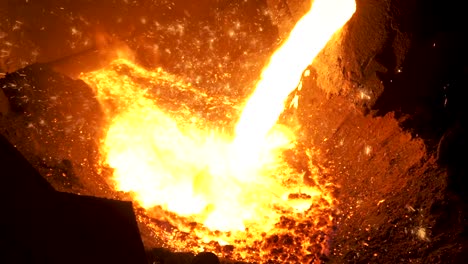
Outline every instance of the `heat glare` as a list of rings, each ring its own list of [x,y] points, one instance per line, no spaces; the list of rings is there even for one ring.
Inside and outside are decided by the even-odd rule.
[[[94,88],[108,120],[107,132],[101,146],[102,162],[113,169],[113,180],[118,190],[131,193],[140,206],[151,212],[157,212],[158,217],[172,224],[179,230],[193,233],[199,240],[199,246],[213,240],[223,245],[234,244],[252,246],[270,233],[293,232],[286,229],[281,232],[279,223],[285,219],[308,219],[314,222],[315,215],[322,214],[321,207],[331,207],[335,202],[329,192],[319,186],[312,186],[304,181],[304,173],[290,167],[284,157],[284,151],[295,149],[295,133],[298,127],[281,125],[277,121],[284,109],[289,94],[297,88],[304,71],[333,36],[348,21],[355,11],[355,0],[315,0],[307,13],[296,25],[288,37],[272,56],[268,64],[264,69],[252,94],[245,102],[240,104],[226,97],[211,98],[203,90],[162,69],[149,71],[123,58],[115,60],[107,67],[97,71],[82,74],[81,78]],[[311,242],[304,242],[296,254],[307,254]],[[313,150],[307,150],[308,161],[313,157]],[[217,118],[210,117],[209,112],[217,112]],[[310,161],[308,171],[315,171]],[[198,223],[198,228],[186,223]],[[332,221],[332,216],[327,216],[327,221]]]

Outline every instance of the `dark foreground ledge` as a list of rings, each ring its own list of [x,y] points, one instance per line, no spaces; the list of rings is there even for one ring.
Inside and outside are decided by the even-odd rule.
[[[141,240],[131,202],[126,202],[59,192],[55,191],[6,139],[0,134],[0,177],[2,189],[0,193],[1,214],[0,223],[0,263],[130,263],[134,264],[147,263],[145,252]]]

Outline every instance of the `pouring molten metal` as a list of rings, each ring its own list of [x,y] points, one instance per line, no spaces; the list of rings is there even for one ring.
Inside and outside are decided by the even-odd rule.
[[[310,10],[296,25],[288,38],[272,56],[269,63],[264,69],[253,93],[246,102],[242,111],[233,114],[241,117],[230,134],[218,125],[230,122],[229,118],[211,120],[205,114],[213,109],[233,109],[233,102],[227,98],[211,98],[199,89],[160,69],[148,71],[124,59],[117,59],[104,69],[83,74],[81,78],[94,88],[107,116],[109,123],[101,151],[104,163],[113,168],[113,179],[118,190],[132,193],[139,204],[149,210],[157,209],[164,213],[157,215],[182,230],[193,232],[203,241],[215,240],[222,244],[249,244],[247,237],[254,241],[279,228],[277,223],[284,217],[295,219],[304,218],[313,219],[321,210],[311,206],[315,203],[331,207],[335,201],[323,188],[308,185],[304,180],[303,173],[292,169],[282,157],[283,150],[294,148],[294,130],[276,123],[284,108],[287,97],[298,85],[304,71],[335,33],[348,21],[355,11],[355,0],[315,0]],[[197,222],[201,227],[195,230],[186,223]],[[315,170],[309,161],[309,170]],[[310,159],[312,152],[308,151]]]

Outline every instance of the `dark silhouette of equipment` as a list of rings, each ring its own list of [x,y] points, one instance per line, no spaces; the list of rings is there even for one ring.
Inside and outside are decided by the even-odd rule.
[[[49,264],[116,263],[127,263],[132,264],[147,263],[145,254],[131,202],[126,202],[59,192],[55,191],[52,187],[4,137],[0,134],[0,178],[2,188],[0,192],[0,203],[2,212],[0,218],[0,263],[45,263]]]

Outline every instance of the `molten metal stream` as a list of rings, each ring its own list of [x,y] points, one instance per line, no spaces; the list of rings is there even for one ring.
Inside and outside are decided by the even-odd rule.
[[[236,138],[234,142],[247,148],[251,148],[263,140],[274,125],[284,108],[284,103],[289,94],[298,86],[303,72],[313,61],[317,55],[331,38],[351,17],[354,13],[356,8],[354,0],[316,0],[308,13],[299,20],[284,43],[272,56],[269,63],[264,69],[261,76],[261,80],[257,83],[255,91],[246,104],[236,128]]]
[[[113,178],[119,190],[133,193],[135,200],[144,208],[160,208],[201,224],[209,230],[230,231],[234,233],[217,234],[217,238],[199,231],[200,237],[214,239],[230,244],[239,239],[235,232],[242,232],[247,228],[254,239],[261,239],[260,233],[271,231],[282,216],[301,217],[310,216],[311,205],[320,198],[332,201],[332,197],[315,187],[308,186],[303,182],[301,173],[293,171],[281,157],[283,150],[293,147],[294,137],[292,131],[276,124],[289,94],[297,87],[303,72],[329,40],[350,18],[355,11],[355,0],[315,0],[310,11],[298,22],[285,42],[273,55],[269,63],[264,69],[254,92],[246,103],[236,127],[234,138],[206,128],[206,122],[184,100],[174,100],[173,105],[179,104],[176,110],[158,104],[158,98],[177,91],[191,94],[191,101],[214,101],[198,89],[161,69],[148,71],[126,60],[120,59],[115,61],[107,68],[81,75],[82,79],[95,89],[109,121],[109,127],[101,148],[103,162],[114,169]],[[166,219],[182,230],[187,227],[168,217]],[[229,106],[228,100],[218,100],[225,103]]]

